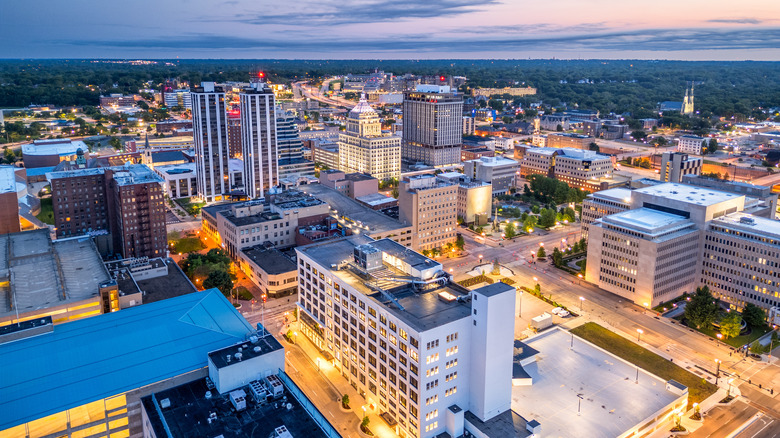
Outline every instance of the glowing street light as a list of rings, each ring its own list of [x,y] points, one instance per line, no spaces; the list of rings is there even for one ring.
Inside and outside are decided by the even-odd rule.
[[[716,379],[715,384],[717,385],[718,383],[721,360],[716,358],[717,359],[714,359],[716,363]]]
[[[638,343],[640,342],[641,338],[641,334],[643,334],[643,330],[641,329],[637,329],[638,336],[637,340],[638,338]]]
[[[584,310],[583,309],[583,304],[585,300],[585,298],[581,296],[579,297],[580,303],[580,311]]]

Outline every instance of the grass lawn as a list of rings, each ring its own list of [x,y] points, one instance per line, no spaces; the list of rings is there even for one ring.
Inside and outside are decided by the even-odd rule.
[[[754,341],[771,330],[767,325],[763,327],[753,328],[750,334],[720,340],[724,343],[736,348],[742,347],[743,345],[752,343]],[[717,334],[719,331],[713,328],[705,328],[697,329],[694,327],[689,327],[713,338],[717,338]]]
[[[207,247],[196,237],[186,237],[176,240],[172,240],[173,244],[173,248],[172,252],[176,253],[180,253],[184,254],[198,251]]]
[[[646,349],[595,323],[589,322],[571,330],[571,332],[639,367],[666,380],[674,380],[681,383],[689,388],[689,407],[694,403],[699,403],[717,391],[717,386],[694,374],[666,359]]]
[[[191,198],[179,198],[174,201],[188,212],[191,216],[195,216],[199,213],[201,208],[207,204],[204,202],[191,202]]]
[[[41,211],[36,217],[43,222],[50,225],[54,225],[54,220],[52,199],[51,197],[40,200],[41,204]]]
[[[254,299],[254,297],[251,293],[246,287],[242,286],[238,286],[238,287],[234,289],[234,294],[237,294],[238,298],[242,300],[250,301],[250,300]]]

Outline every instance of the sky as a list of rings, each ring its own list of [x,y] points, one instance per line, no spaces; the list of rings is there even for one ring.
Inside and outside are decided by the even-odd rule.
[[[780,2],[776,0],[650,0],[292,0],[142,0],[124,1],[102,0],[0,0],[0,58],[98,58],[121,59],[196,58],[289,59],[393,59],[506,58],[735,60],[759,60],[780,61]]]

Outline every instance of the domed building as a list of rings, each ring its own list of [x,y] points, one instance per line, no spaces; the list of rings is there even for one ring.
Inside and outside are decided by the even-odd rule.
[[[381,122],[378,114],[368,103],[363,95],[358,104],[349,112],[346,123],[346,131],[339,136],[339,169],[346,173],[363,173],[368,174],[380,180],[400,179],[401,159],[401,138],[395,135],[383,133],[381,129]]]

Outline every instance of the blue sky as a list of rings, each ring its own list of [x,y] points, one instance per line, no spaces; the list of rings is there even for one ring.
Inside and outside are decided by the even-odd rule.
[[[87,0],[0,0],[0,58],[254,58],[333,59],[377,58],[390,59],[473,58],[613,58],[707,60],[780,60],[780,4],[775,0],[755,0],[750,2],[687,0],[547,0],[543,1],[511,0],[299,0],[294,2],[273,0],[137,0],[126,2]]]

